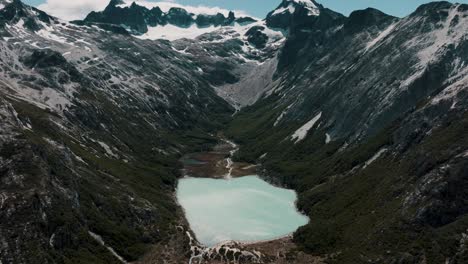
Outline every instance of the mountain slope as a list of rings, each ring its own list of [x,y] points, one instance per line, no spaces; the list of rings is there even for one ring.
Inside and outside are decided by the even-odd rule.
[[[242,145],[237,159],[263,163],[263,174],[272,181],[292,187],[299,191],[299,205],[314,221],[296,233],[295,238],[308,251],[334,255],[336,263],[384,262],[439,263],[447,260],[451,263],[462,263],[466,256],[462,242],[466,232],[466,190],[467,152],[466,135],[467,86],[465,77],[467,6],[445,2],[435,2],[421,7],[408,17],[398,19],[372,9],[356,11],[347,18],[320,13],[308,22],[291,25],[288,38],[280,52],[277,72],[274,77],[274,86],[256,103],[237,114],[226,133]]]
[[[18,1],[13,1],[0,10],[2,53],[0,57],[1,82],[2,135],[0,139],[1,196],[0,260],[4,263],[57,263],[85,261],[91,263],[119,263],[117,256],[128,261],[136,260],[154,244],[169,240],[178,233],[176,225],[184,225],[180,210],[172,197],[178,175],[178,159],[180,155],[201,145],[217,142],[206,132],[218,129],[223,121],[223,116],[231,113],[233,109],[219,97],[197,70],[197,66],[164,41],[143,41],[108,26],[80,26],[51,17]]]
[[[277,52],[285,40],[285,29],[269,27],[268,21],[259,21],[250,17],[237,17],[232,11],[227,14],[193,14],[182,8],[176,7],[171,8],[164,12],[158,7],[141,6],[135,2],[111,1],[106,9],[101,12],[92,12],[82,21],[75,21],[75,23],[86,25],[123,27],[129,34],[142,39],[166,39],[173,42],[174,49],[188,56],[193,56],[205,78],[214,86],[218,94],[232,105],[237,108],[254,103],[268,89],[272,74],[276,71],[276,60]],[[252,72],[263,74],[260,78]]]

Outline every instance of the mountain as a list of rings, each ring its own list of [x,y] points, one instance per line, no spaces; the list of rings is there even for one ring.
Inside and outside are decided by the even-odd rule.
[[[229,14],[194,14],[180,7],[164,10],[119,0],[112,0],[104,10],[92,12],[82,21],[65,22],[17,0],[0,0],[0,199],[0,263],[186,263],[199,250],[174,195],[181,168],[178,160],[185,154],[213,147],[219,140],[215,135],[220,131],[241,146],[234,159],[260,164],[259,175],[272,183],[295,189],[298,194],[297,205],[312,221],[294,234],[295,249],[282,256],[274,243],[272,256],[255,247],[264,263],[298,263],[301,255],[322,256],[316,261],[330,263],[465,263],[467,258],[468,196],[468,117],[467,113],[468,5],[438,2],[423,5],[407,17],[397,18],[373,9],[355,11],[347,17],[328,9],[312,0],[285,0],[263,20]],[[243,250],[235,248],[228,254],[225,247],[211,250],[213,261],[235,261]]]
[[[214,85],[216,92],[237,108],[243,105],[253,103],[264,90],[264,79],[270,79],[276,65],[276,56],[278,51],[285,39],[285,29],[270,28],[265,21],[259,21],[250,17],[236,17],[232,11],[226,16],[220,13],[214,15],[210,14],[193,14],[184,9],[174,7],[163,13],[158,6],[149,9],[134,2],[128,3],[121,1],[111,1],[104,11],[91,13],[82,21],[74,21],[74,24],[103,27],[117,27],[129,34],[141,39],[167,39],[173,42],[174,49],[185,55],[193,57],[199,65],[200,70],[209,82]],[[264,76],[251,82],[249,75],[257,76],[259,74]],[[256,67],[260,64],[266,66]]]
[[[465,133],[467,122],[467,73],[464,66],[467,59],[466,47],[467,5],[444,2],[435,2],[422,6],[407,17],[399,19],[373,9],[368,9],[354,12],[347,18],[321,13],[307,24],[300,23],[290,26],[288,38],[279,53],[277,69],[267,90],[254,105],[245,108],[237,114],[226,133],[242,146],[237,158],[245,161],[262,163],[264,174],[272,181],[299,190],[299,206],[314,220],[295,234],[295,240],[309,251],[333,255],[336,263],[440,263],[463,263],[466,258],[464,239],[467,225],[466,189],[468,165],[466,155],[468,147]]]
[[[319,16],[324,10],[323,6],[319,5],[319,4],[312,0],[283,0],[279,6],[274,10],[269,13],[266,18],[267,25],[270,27],[275,28],[289,29],[289,27],[301,20],[311,20]]]
[[[183,28],[188,28],[192,26],[199,28],[216,27],[232,25],[235,23],[254,23],[256,20],[250,17],[244,17],[236,18],[232,11],[226,16],[220,13],[214,14],[193,14],[182,8],[176,7],[170,8],[167,12],[163,12],[158,6],[153,7],[149,9],[134,2],[128,4],[121,0],[110,1],[108,6],[101,12],[91,12],[84,20],[85,22],[98,23],[104,23],[121,25],[128,29],[132,33],[136,35],[141,35],[147,33],[150,27],[172,25]]]
[[[0,11],[0,43],[2,51],[0,57],[0,109],[2,124],[0,131],[0,223],[0,260],[4,263],[61,263],[65,262],[112,263],[119,261],[111,252],[127,261],[136,260],[149,249],[149,245],[166,241],[177,233],[174,223],[185,225],[181,220],[182,213],[172,197],[179,174],[177,161],[182,153],[193,151],[203,144],[209,145],[217,142],[207,131],[217,131],[232,112],[232,108],[216,94],[200,72],[196,63],[191,62],[168,42],[139,40],[127,34],[117,34],[103,27],[76,25],[47,15],[16,0],[5,4]]]

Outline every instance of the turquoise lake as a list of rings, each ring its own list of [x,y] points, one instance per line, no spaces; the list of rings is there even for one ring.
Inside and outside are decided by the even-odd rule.
[[[295,204],[297,197],[294,191],[275,187],[256,176],[248,176],[239,178],[230,179],[186,178],[179,180],[177,195],[178,201],[184,209],[191,228],[194,232],[199,242],[206,246],[213,246],[222,242],[233,240],[243,242],[251,242],[279,238],[295,231],[299,227],[308,223],[309,219],[297,211]]]

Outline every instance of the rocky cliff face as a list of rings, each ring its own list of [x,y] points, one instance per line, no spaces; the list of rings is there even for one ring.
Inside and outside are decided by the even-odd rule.
[[[83,21],[95,23],[104,23],[120,25],[124,26],[132,33],[136,35],[140,35],[148,32],[148,27],[153,27],[171,25],[178,27],[186,28],[195,25],[200,28],[228,26],[237,23],[251,23],[257,21],[249,17],[242,17],[236,18],[235,14],[231,12],[226,16],[220,13],[214,14],[193,14],[182,8],[176,7],[172,7],[167,12],[163,12],[157,5],[151,9],[138,5],[135,1],[130,4],[120,0],[111,1],[104,11],[100,12],[92,12]]]

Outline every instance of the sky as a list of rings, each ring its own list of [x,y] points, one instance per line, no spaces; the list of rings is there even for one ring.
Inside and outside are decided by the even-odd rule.
[[[355,10],[362,9],[369,7],[374,7],[388,14],[401,17],[408,15],[412,12],[420,5],[432,1],[426,0],[318,0],[318,2],[328,8],[346,15]],[[242,13],[248,14],[258,18],[264,18],[268,12],[272,10],[278,6],[281,0],[164,0],[167,2],[174,2],[178,4],[204,8],[212,6],[211,10],[223,9],[232,10],[243,11]],[[84,18],[89,11],[103,9],[110,0],[23,0],[24,2],[38,7],[51,14],[68,20]],[[467,3],[468,5],[468,0],[459,0],[450,2]],[[157,0],[145,0],[155,2]]]

